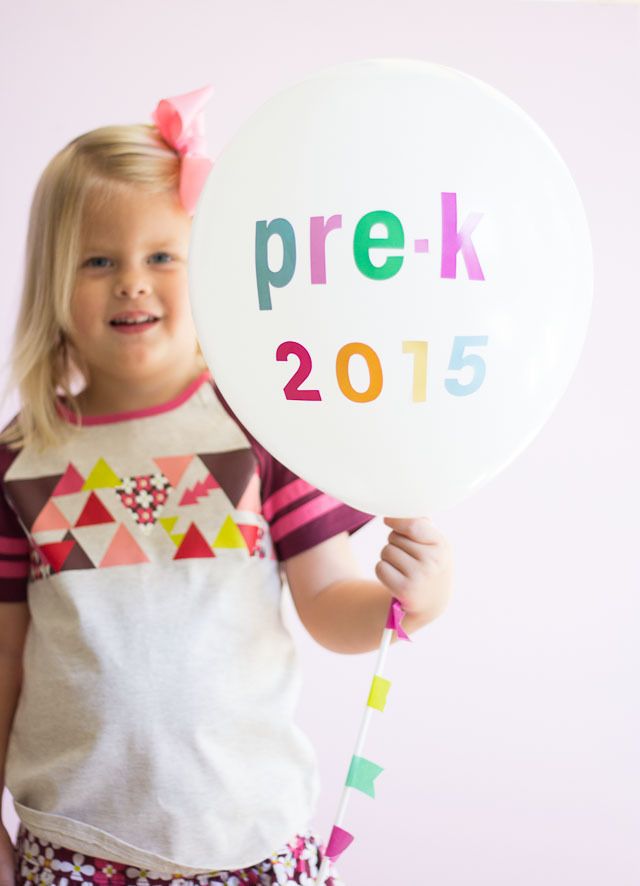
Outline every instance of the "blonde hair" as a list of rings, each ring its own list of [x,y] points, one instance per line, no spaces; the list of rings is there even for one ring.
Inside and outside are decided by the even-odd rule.
[[[9,378],[3,398],[17,388],[21,410],[0,435],[0,441],[14,450],[30,443],[40,450],[61,443],[76,427],[60,415],[55,405],[60,392],[81,425],[81,415],[72,385],[80,378],[88,382],[88,368],[69,340],[72,329],[70,305],[79,257],[82,220],[88,205],[99,207],[118,189],[133,185],[142,186],[156,192],[173,190],[177,193],[180,171],[180,157],[162,138],[155,126],[148,124],[103,126],[78,136],[52,158],[39,179],[31,205],[26,245],[24,279],[18,316],[9,361]],[[198,351],[204,367],[204,359],[198,345]]]

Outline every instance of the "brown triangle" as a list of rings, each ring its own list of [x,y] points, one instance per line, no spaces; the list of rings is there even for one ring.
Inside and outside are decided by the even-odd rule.
[[[95,566],[79,543],[69,531],[62,541],[74,541],[75,544],[70,553],[64,562],[63,570],[76,569],[93,569]]]
[[[23,522],[30,531],[34,522],[49,500],[62,475],[58,474],[25,479],[8,480],[3,483],[16,507],[17,512]]]
[[[216,480],[234,507],[236,507],[247,487],[255,471],[257,460],[251,448],[245,448],[228,452],[214,453],[197,453],[199,457]]]

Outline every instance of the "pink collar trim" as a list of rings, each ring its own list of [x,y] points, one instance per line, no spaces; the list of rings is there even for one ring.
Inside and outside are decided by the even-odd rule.
[[[173,410],[188,400],[201,386],[206,380],[213,380],[209,369],[205,370],[195,379],[177,396],[170,400],[160,404],[136,410],[123,411],[109,414],[82,417],[82,426],[99,425],[130,420],[155,415]],[[65,404],[63,397],[58,397],[56,404],[57,409],[64,419],[73,424],[79,424],[74,412]]]

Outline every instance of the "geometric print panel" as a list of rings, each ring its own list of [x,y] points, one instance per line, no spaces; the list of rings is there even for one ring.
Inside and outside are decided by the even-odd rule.
[[[123,479],[121,485],[116,487],[116,491],[122,503],[129,511],[142,531],[148,534],[159,518],[165,506],[171,484],[166,476],[159,472],[151,474],[132,476]]]
[[[154,458],[158,471],[121,477],[104,458],[100,458],[85,478],[71,463],[62,475],[15,482],[14,491],[20,491],[20,505],[30,498],[31,533],[35,544],[31,553],[31,580],[64,570],[77,570],[156,561],[165,557],[175,560],[231,555],[234,549],[242,551],[244,556],[275,559],[275,554],[263,516],[259,492],[260,480],[257,462],[250,449],[224,453],[207,453]],[[213,535],[203,530],[197,512],[190,505],[204,505],[211,517],[219,508],[223,500],[207,505],[208,498],[216,489],[223,494],[225,516]],[[131,531],[149,537],[160,521],[165,531],[148,543],[136,540]],[[134,522],[136,530],[128,530],[122,520],[118,505],[125,509]],[[164,517],[167,500],[175,489],[176,497],[171,496],[173,517]],[[179,522],[184,528],[180,532],[175,524]],[[195,473],[188,468],[199,466]]]

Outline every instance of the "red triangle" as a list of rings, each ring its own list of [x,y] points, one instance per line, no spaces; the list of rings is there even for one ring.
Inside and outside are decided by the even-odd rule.
[[[39,546],[39,550],[51,567],[54,572],[59,572],[75,543],[75,541],[61,541],[53,543],[43,544]]]
[[[197,528],[195,524],[191,523],[173,559],[199,558],[208,557],[215,557],[215,553]]]
[[[144,562],[150,562],[147,556],[137,543],[131,534],[122,523],[118,528],[114,537],[110,544],[108,549],[100,563],[100,568],[105,567],[121,565],[126,565]]]
[[[82,526],[93,525],[111,522],[115,522],[114,519],[94,492],[92,492],[78,519],[74,526]]]
[[[250,555],[253,555],[258,542],[258,536],[261,532],[260,527],[254,525],[237,523],[237,525],[246,542]]]
[[[65,472],[56,486],[52,493],[53,496],[75,493],[81,491],[84,484],[84,479],[73,465],[72,463],[69,463]]]
[[[209,492],[214,489],[220,488],[220,484],[209,472],[203,481],[197,481],[193,486],[185,491],[179,503],[179,506],[190,504],[197,504],[201,498],[207,496]]]
[[[32,532],[42,532],[57,529],[68,529],[70,525],[68,521],[51,500],[49,500],[36,519],[31,529]]]

